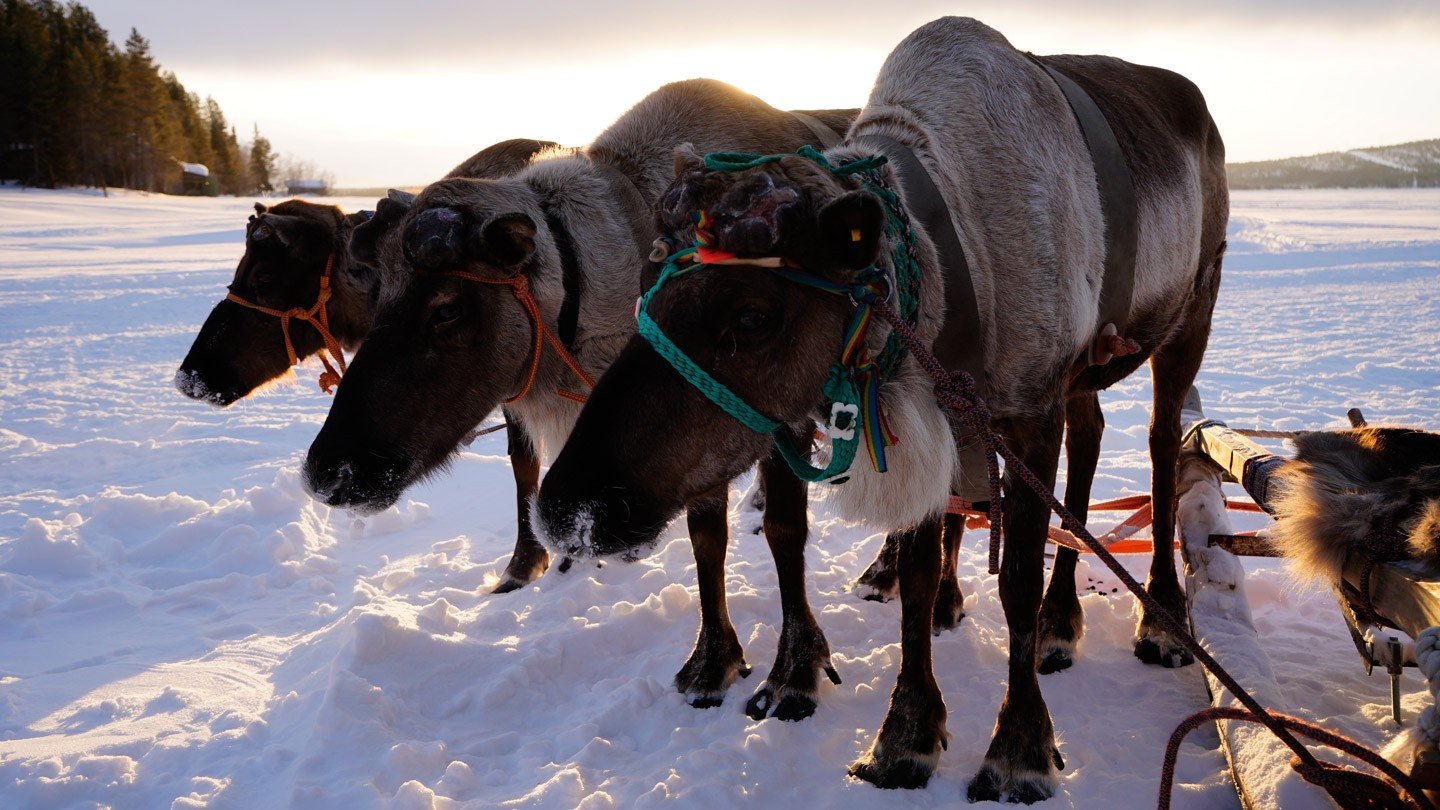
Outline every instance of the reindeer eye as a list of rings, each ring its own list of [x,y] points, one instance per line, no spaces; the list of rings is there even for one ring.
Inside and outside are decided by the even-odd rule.
[[[768,323],[769,317],[766,313],[756,309],[743,309],[736,314],[735,321],[735,328],[737,332],[747,333],[756,331],[762,328]]]
[[[445,303],[435,307],[432,314],[435,323],[446,323],[458,319],[461,314],[461,308],[458,304],[452,303]]]

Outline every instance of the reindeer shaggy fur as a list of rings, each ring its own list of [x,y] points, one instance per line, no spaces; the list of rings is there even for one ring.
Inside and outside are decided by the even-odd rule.
[[[1296,437],[1296,458],[1280,469],[1280,495],[1275,503],[1276,522],[1271,538],[1300,575],[1338,583],[1347,559],[1354,553],[1367,554],[1376,542],[1386,543],[1392,536],[1404,542],[1393,552],[1440,570],[1440,434],[1394,428],[1366,428],[1337,432],[1307,432]],[[1375,550],[1384,557],[1389,551]]]

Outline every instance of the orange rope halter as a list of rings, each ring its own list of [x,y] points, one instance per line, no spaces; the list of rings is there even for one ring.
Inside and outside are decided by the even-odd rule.
[[[320,284],[316,302],[308,309],[298,307],[287,310],[272,309],[244,299],[232,291],[227,293],[226,299],[242,306],[280,319],[286,349],[291,367],[297,365],[299,360],[293,347],[289,326],[292,318],[306,321],[313,326],[322,338],[324,345],[317,353],[326,370],[321,374],[318,381],[321,389],[330,394],[346,369],[346,365],[339,343],[330,331],[326,306],[331,294],[330,281],[334,257],[333,252],[327,259],[324,271],[320,278]],[[339,368],[338,372],[325,355],[327,350]]]
[[[531,322],[534,337],[529,367],[525,381],[518,393],[504,402],[508,404],[518,401],[529,393],[536,379],[544,342],[548,342],[564,363],[588,388],[593,389],[596,381],[579,364],[541,317],[538,303],[531,292],[526,278],[522,273],[507,279],[486,278],[466,271],[441,271],[426,273],[426,275],[450,277],[484,284],[510,287],[512,293],[527,313]],[[588,399],[585,395],[557,388],[556,394],[561,397],[582,404]]]

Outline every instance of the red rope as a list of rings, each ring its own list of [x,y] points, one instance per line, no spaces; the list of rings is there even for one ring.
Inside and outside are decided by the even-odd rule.
[[[1291,725],[1267,710],[1197,642],[1177,618],[1171,615],[1119,562],[1054,495],[992,429],[989,409],[976,392],[973,378],[963,371],[951,372],[945,369],[917,333],[885,301],[871,301],[874,311],[887,321],[914,357],[935,382],[935,395],[940,404],[950,410],[972,435],[959,437],[956,442],[978,437],[985,447],[990,493],[990,573],[999,574],[1001,505],[998,459],[1005,458],[1006,471],[1035,492],[1061,520],[1061,524],[1083,542],[1139,600],[1148,612],[1220,682],[1245,708],[1224,710],[1263,724],[1295,754],[1295,769],[1308,781],[1320,786],[1345,807],[1403,807],[1397,796],[1387,804],[1375,804],[1372,784],[1366,793],[1350,775],[1359,772],[1343,771],[1320,762],[1291,731]],[[1340,747],[1381,770],[1410,795],[1415,807],[1433,808],[1429,801],[1411,779],[1373,753],[1348,740],[1353,749]],[[1163,791],[1157,807],[1168,808],[1168,782],[1162,782]],[[1167,768],[1173,773],[1174,764],[1167,755]],[[1325,732],[1333,739],[1345,740],[1338,735]]]
[[[585,371],[541,317],[538,303],[530,290],[527,279],[522,273],[508,278],[489,278],[465,271],[441,271],[428,273],[427,275],[449,277],[487,285],[508,286],[532,323],[533,339],[529,366],[525,381],[517,394],[504,401],[508,404],[518,401],[528,394],[536,379],[544,343],[548,342],[564,363],[589,389],[594,389],[595,379]],[[584,395],[564,390],[556,390],[556,394],[561,397],[582,404],[587,400]]]
[[[319,386],[327,393],[332,392],[346,369],[346,364],[338,341],[330,331],[326,305],[332,293],[330,283],[334,257],[333,252],[327,259],[320,281],[317,299],[310,308],[299,307],[286,310],[269,308],[248,300],[232,292],[227,293],[226,299],[242,306],[280,319],[284,341],[290,365],[295,366],[299,361],[292,342],[289,327],[292,318],[307,321],[321,336],[324,345],[317,353],[326,370],[319,376]],[[338,366],[338,371],[325,356],[327,350]]]

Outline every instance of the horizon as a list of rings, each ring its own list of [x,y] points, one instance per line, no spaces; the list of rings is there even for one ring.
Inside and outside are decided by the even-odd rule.
[[[114,40],[122,41],[132,26],[150,41],[156,61],[195,93],[216,98],[239,133],[256,126],[278,148],[334,174],[336,188],[426,185],[484,146],[516,136],[584,145],[647,93],[668,82],[700,76],[721,79],[784,109],[862,106],[885,55],[911,30],[943,13],[940,2],[906,2],[873,20],[868,6],[854,2],[832,3],[823,18],[810,10],[772,9],[758,3],[736,3],[723,19],[757,21],[756,27],[722,26],[640,0],[595,6],[557,0],[489,8],[448,0],[405,9],[327,2],[291,6],[268,0],[237,6],[126,0],[92,0],[87,4]],[[1023,10],[989,0],[965,9],[1006,36],[1016,47],[1041,53],[1101,53],[1182,72],[1202,89],[1225,139],[1229,163],[1270,160],[1440,138],[1440,87],[1417,78],[1440,73],[1440,6],[1417,0],[1392,0],[1358,9],[1340,0],[1222,0],[1197,13],[1178,0],[1153,0],[1140,8],[1113,0],[1033,4]]]

